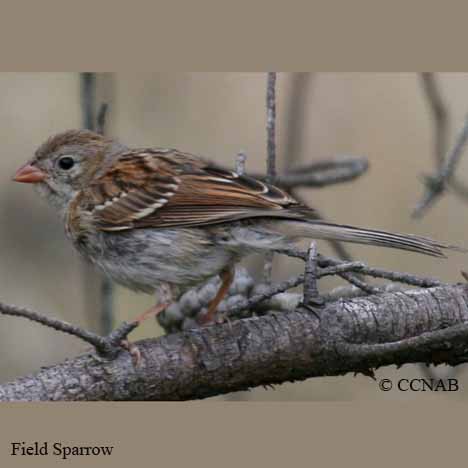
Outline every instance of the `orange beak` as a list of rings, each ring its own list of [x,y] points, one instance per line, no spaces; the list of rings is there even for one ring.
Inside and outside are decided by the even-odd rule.
[[[44,172],[28,163],[19,168],[14,177],[13,181],[24,183],[37,183],[42,181],[46,178],[46,174]]]

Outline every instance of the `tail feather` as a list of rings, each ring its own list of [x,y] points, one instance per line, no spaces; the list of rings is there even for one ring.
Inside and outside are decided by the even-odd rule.
[[[446,244],[427,238],[413,235],[403,234],[399,234],[378,230],[360,228],[346,225],[334,224],[319,220],[313,220],[309,221],[288,221],[288,230],[290,234],[292,229],[294,236],[303,237],[307,237],[318,239],[334,240],[392,248],[415,252],[436,257],[446,258],[444,250],[451,250],[463,252],[467,252],[467,250],[459,247]]]

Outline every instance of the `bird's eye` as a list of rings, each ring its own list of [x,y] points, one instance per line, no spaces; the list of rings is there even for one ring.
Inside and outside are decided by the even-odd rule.
[[[64,156],[58,160],[58,166],[63,170],[68,170],[72,168],[74,166],[75,162],[73,158],[69,156]]]

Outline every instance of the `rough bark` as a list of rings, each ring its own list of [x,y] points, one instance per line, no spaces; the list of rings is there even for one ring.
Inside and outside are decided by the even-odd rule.
[[[128,353],[123,351],[113,360],[102,360],[92,352],[54,366],[43,368],[37,373],[0,386],[0,400],[182,400],[203,398],[262,385],[269,385],[321,376],[334,376],[354,372],[368,373],[372,369],[387,365],[419,362],[456,365],[468,360],[468,285],[457,285],[377,295],[334,302],[314,312],[302,308],[290,313],[269,315],[201,328],[138,342],[142,357],[141,367],[135,368]]]

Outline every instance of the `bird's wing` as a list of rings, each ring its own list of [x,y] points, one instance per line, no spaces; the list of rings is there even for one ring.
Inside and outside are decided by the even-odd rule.
[[[261,181],[223,169],[189,154],[171,150],[148,149],[129,151],[119,156],[107,170],[96,179],[90,187],[89,209],[92,213],[95,224],[101,231],[117,231],[135,228],[156,228],[200,226],[264,216],[269,217],[300,218],[306,213],[312,213],[279,188]]]

